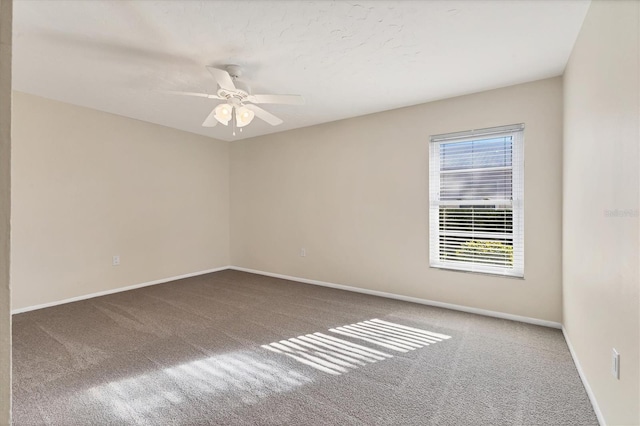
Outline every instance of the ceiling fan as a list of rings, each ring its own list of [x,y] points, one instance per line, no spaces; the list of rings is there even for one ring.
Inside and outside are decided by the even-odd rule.
[[[206,67],[217,82],[218,88],[216,94],[211,94],[194,92],[168,91],[168,93],[180,95],[201,97],[226,101],[219,104],[211,111],[202,124],[203,127],[214,127],[218,122],[226,126],[231,122],[234,136],[236,127],[241,128],[251,123],[255,116],[274,126],[281,124],[284,121],[255,104],[280,104],[301,105],[305,103],[304,98],[298,95],[252,94],[248,85],[237,79],[241,76],[242,70],[238,65],[227,65],[226,70],[208,66]]]

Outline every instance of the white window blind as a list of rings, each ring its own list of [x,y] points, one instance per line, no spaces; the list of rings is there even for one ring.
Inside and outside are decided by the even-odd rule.
[[[433,267],[524,277],[524,167],[523,142],[524,124],[433,136],[430,145],[430,265]]]

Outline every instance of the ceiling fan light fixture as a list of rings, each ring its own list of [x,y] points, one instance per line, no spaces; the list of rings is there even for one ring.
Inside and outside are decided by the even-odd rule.
[[[243,106],[236,108],[236,123],[238,127],[242,127],[248,125],[254,119],[255,113],[251,110]]]
[[[217,121],[226,126],[231,118],[232,118],[233,106],[226,103],[218,105],[215,109],[215,114],[214,116]]]

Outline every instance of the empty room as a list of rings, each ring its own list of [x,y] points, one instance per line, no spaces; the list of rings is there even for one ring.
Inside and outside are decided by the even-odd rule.
[[[640,425],[640,0],[231,1],[0,0],[0,425]]]

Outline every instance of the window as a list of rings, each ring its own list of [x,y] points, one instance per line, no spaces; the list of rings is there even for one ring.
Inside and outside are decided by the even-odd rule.
[[[430,263],[431,267],[523,277],[524,271],[523,170],[523,139],[524,125],[518,125],[433,136],[430,145]]]

